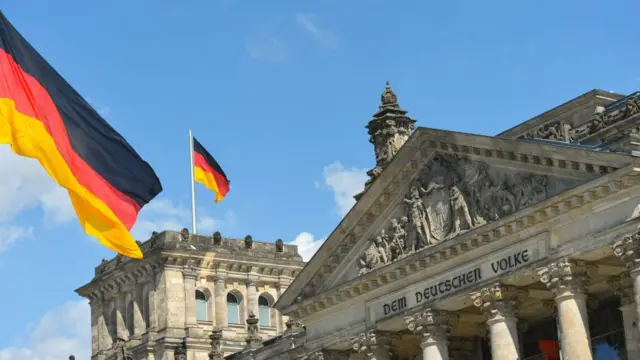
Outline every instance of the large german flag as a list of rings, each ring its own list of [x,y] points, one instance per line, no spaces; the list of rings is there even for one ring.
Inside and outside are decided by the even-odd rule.
[[[119,253],[134,258],[142,258],[141,251],[129,232],[136,220],[139,210],[163,189],[153,170],[120,135],[77,93],[18,32],[0,10],[0,144],[9,144],[16,154],[37,159],[55,181],[67,190],[81,224],[88,234],[97,237],[102,244]]]
[[[229,191],[230,190],[229,186],[230,182],[222,169],[213,157],[194,137],[193,142],[194,180],[202,184],[216,194],[216,203],[220,202]]]

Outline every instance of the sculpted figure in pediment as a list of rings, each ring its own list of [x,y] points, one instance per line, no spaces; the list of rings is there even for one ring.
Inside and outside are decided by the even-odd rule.
[[[422,248],[434,245],[452,238],[477,227],[499,219],[544,200],[548,197],[548,176],[511,172],[504,170],[490,170],[489,164],[454,155],[436,154],[427,167],[423,169],[417,181],[410,187],[404,199],[403,215],[394,218],[372,239],[369,247],[358,260],[358,266],[361,274],[410,254]]]

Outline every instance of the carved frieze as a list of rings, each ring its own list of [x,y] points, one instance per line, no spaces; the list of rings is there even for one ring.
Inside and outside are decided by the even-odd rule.
[[[608,110],[594,114],[592,118],[587,122],[579,126],[573,128],[569,125],[558,122],[546,124],[538,128],[527,131],[521,138],[532,138],[573,142],[589,136],[603,129],[613,125],[636,114],[640,113],[640,93],[635,93],[621,100],[619,104],[615,104]]]
[[[499,173],[492,170],[488,164],[455,155],[443,154],[436,154],[427,167],[423,169],[417,181],[411,185],[403,200],[403,209],[399,216],[392,218],[386,226],[376,235],[370,239],[370,245],[356,263],[361,274],[409,255],[420,249],[438,244],[484,224],[495,221],[517,211],[533,205],[548,198],[548,176],[518,173]]]

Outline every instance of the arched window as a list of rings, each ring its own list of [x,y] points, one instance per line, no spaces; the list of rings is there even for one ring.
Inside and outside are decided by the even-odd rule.
[[[259,325],[262,327],[271,327],[271,312],[270,305],[268,299],[264,295],[260,295],[258,299],[258,309]]]
[[[196,319],[199,321],[209,321],[208,312],[208,300],[206,294],[199,290],[195,290],[196,308]]]
[[[227,306],[228,324],[240,324],[240,302],[237,296],[231,293],[227,293]]]

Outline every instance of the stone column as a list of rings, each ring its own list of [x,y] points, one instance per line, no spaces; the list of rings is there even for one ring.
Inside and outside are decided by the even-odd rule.
[[[637,327],[638,323],[638,315],[636,311],[636,305],[634,301],[633,284],[629,274],[626,272],[609,280],[610,285],[612,285],[616,293],[620,298],[621,305],[620,312],[621,310],[624,329],[627,355],[627,359],[640,359],[640,338]]]
[[[116,324],[115,322],[116,330],[116,336],[121,339],[125,340],[129,340],[128,331],[125,321],[126,307],[127,307],[126,302],[125,294],[119,293],[115,301],[116,315]]]
[[[366,359],[371,360],[391,360],[391,356],[389,344],[380,332],[375,330],[370,330],[351,339],[352,348],[357,352],[366,356]]]
[[[228,326],[227,304],[226,303],[227,299],[226,284],[226,274],[218,274],[215,279],[215,286],[214,297],[216,313],[215,314],[215,322],[217,327],[221,329],[227,328]]]
[[[560,326],[561,351],[564,359],[588,360],[592,359],[592,355],[588,319],[586,297],[586,283],[593,267],[583,261],[573,260],[563,260],[550,264],[539,271],[541,281],[553,292]]]
[[[184,287],[185,305],[185,327],[187,330],[187,336],[190,337],[197,336],[193,332],[198,329],[196,310],[196,301],[195,297],[197,272],[195,268],[192,267],[188,267],[183,270]]]
[[[259,317],[258,306],[258,294],[257,287],[255,281],[251,280],[246,280],[247,307],[246,312],[248,317],[252,313]]]
[[[133,300],[133,318],[134,338],[138,339],[142,338],[142,334],[146,331],[146,324],[143,315],[143,285],[137,284],[133,292],[134,296]]]
[[[620,241],[616,242],[613,246],[614,254],[620,258],[626,265],[629,271],[629,276],[633,285],[634,303],[637,318],[640,319],[640,232],[637,232],[631,235],[626,236]]]
[[[421,345],[424,360],[449,360],[448,341],[448,336],[452,325],[458,318],[453,314],[443,311],[427,309],[412,316],[406,317],[405,321],[409,329],[413,332],[421,336]]]
[[[527,293],[514,287],[507,286],[500,284],[496,284],[482,289],[478,292],[472,293],[471,297],[475,306],[479,307],[487,319],[487,324],[489,331],[491,350],[493,360],[503,360],[520,359],[520,354],[516,315],[518,298]]]
[[[280,311],[274,308],[273,307],[271,311],[276,311],[276,330],[278,334],[282,333],[284,330],[285,326],[283,317]],[[283,284],[278,284],[276,287],[276,292],[277,298],[274,300],[277,302],[281,296],[284,291],[286,290],[286,286],[282,285]]]
[[[97,297],[90,301],[91,321],[91,332],[92,354],[92,359],[97,360],[103,360],[104,356],[101,352],[110,348],[112,342],[110,338],[109,332],[105,318],[102,299]]]
[[[152,278],[149,282],[145,283],[143,292],[147,302],[147,306],[145,310],[147,312],[146,317],[148,319],[147,328],[149,332],[157,331],[157,322],[155,301],[156,293],[155,283]]]

